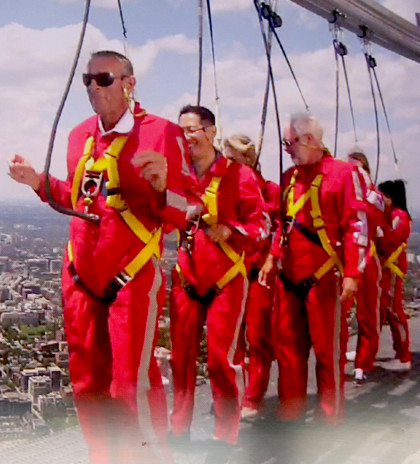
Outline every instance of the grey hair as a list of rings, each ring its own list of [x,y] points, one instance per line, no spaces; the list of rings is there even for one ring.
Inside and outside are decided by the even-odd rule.
[[[290,126],[298,136],[307,134],[311,134],[314,138],[314,139],[322,144],[323,130],[317,118],[313,115],[309,113],[295,113],[290,116]]]

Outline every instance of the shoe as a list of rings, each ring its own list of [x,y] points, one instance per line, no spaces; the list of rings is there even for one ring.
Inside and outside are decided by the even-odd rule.
[[[394,371],[407,371],[411,370],[412,364],[412,362],[410,361],[403,362],[398,359],[393,359],[393,360],[381,363],[381,367],[387,370]]]
[[[346,357],[347,361],[349,361],[354,362],[356,357],[356,351],[348,351],[350,352],[346,352]]]
[[[244,419],[248,419],[255,418],[258,414],[258,409],[243,406],[241,410],[241,418]]]
[[[357,368],[355,369],[354,370],[354,384],[359,386],[364,384],[366,382],[367,378],[365,373],[361,368]]]

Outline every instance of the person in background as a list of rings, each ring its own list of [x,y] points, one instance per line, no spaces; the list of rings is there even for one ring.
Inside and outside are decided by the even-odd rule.
[[[344,413],[344,373],[346,346],[348,337],[346,314],[341,303],[354,297],[357,291],[358,280],[363,272],[368,242],[367,235],[367,217],[363,207],[363,199],[359,177],[356,170],[348,163],[333,158],[322,143],[323,131],[319,121],[309,113],[293,114],[285,130],[283,142],[295,166],[285,172],[282,184],[284,188],[281,210],[281,227],[277,231],[270,254],[259,275],[260,283],[266,285],[269,274],[275,269],[275,262],[280,260],[279,285],[279,296],[274,308],[272,331],[272,338],[275,355],[279,366],[278,391],[280,403],[276,413],[279,419],[286,422],[305,420],[309,354],[312,346],[316,359],[317,396],[318,402],[314,418],[328,425],[336,425],[342,421]]]
[[[213,398],[215,421],[214,439],[221,445],[233,445],[237,441],[244,385],[242,366],[238,357],[238,340],[243,319],[248,285],[245,257],[247,249],[266,236],[265,221],[262,210],[262,197],[252,168],[228,160],[214,148],[213,143],[216,132],[214,114],[205,107],[188,105],[180,110],[179,124],[188,142],[195,179],[201,192],[203,205],[191,205],[189,230],[180,237],[177,265],[173,272],[173,280],[170,302],[170,327],[172,350],[171,362],[174,386],[174,399],[171,417],[173,438],[184,441],[189,440],[194,406],[194,395],[197,371],[196,364],[203,327],[206,323],[208,371]]]
[[[377,254],[375,241],[378,235],[383,235],[381,226],[384,220],[384,204],[382,195],[378,193],[370,177],[370,167],[366,156],[361,151],[353,151],[347,155],[347,161],[357,167],[361,176],[368,220],[369,243],[365,270],[359,282],[358,289],[355,299],[356,307],[357,333],[357,343],[355,352],[346,352],[347,361],[354,361],[354,383],[359,386],[367,380],[366,373],[372,371],[379,346],[380,320],[380,291],[381,265]],[[353,301],[349,299],[345,304],[350,312]]]
[[[280,189],[278,185],[273,182],[265,180],[260,172],[255,145],[249,137],[245,135],[238,134],[224,140],[224,153],[227,158],[242,164],[248,165],[253,169],[263,196],[267,227],[270,231],[270,236],[259,242],[254,252],[247,255],[246,260],[248,272],[249,286],[245,314],[245,326],[246,348],[248,363],[246,367],[247,378],[244,398],[241,413],[243,419],[255,417],[263,406],[263,400],[269,381],[271,364],[273,359],[273,353],[271,345],[271,321],[274,293],[274,279],[270,281],[268,286],[262,286],[258,281],[258,275],[270,250],[271,244],[271,236],[278,225],[279,217]]]
[[[406,249],[411,227],[411,218],[407,208],[405,185],[403,180],[388,180],[378,185],[379,191],[383,193],[385,201],[385,210],[387,225],[384,230],[384,236],[379,245],[379,249],[382,263],[381,298],[381,325],[386,321],[390,326],[396,358],[380,365],[389,370],[406,371],[411,369],[412,363],[412,356],[410,350],[410,338],[407,317],[404,311],[404,281],[407,270],[407,264]]]
[[[163,273],[159,261],[162,249],[162,227],[166,224],[182,228],[186,226],[187,192],[191,181],[186,159],[187,147],[182,132],[176,124],[147,113],[134,99],[135,80],[132,63],[118,52],[106,50],[92,53],[83,81],[95,115],[81,123],[70,133],[67,156],[68,176],[65,182],[49,176],[51,196],[55,203],[79,212],[89,213],[94,220],[71,217],[69,243],[65,254],[62,275],[62,290],[66,336],[70,355],[69,366],[74,396],[80,422],[88,445],[91,464],[117,463],[125,464],[174,462],[166,444],[167,422],[166,398],[154,352],[157,333],[157,319],[164,301]],[[10,160],[10,175],[14,179],[33,188],[43,201],[47,201],[45,176],[35,171],[29,162],[18,154]]]

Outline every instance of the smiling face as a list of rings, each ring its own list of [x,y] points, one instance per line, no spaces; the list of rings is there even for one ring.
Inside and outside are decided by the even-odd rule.
[[[185,113],[180,116],[179,121],[179,125],[183,131],[189,147],[192,156],[200,154],[209,150],[213,150],[213,143],[216,132],[215,126],[211,125],[207,122],[202,122],[200,116],[194,113]]]
[[[87,87],[87,91],[90,102],[93,109],[99,116],[104,126],[107,130],[113,127],[118,121],[128,108],[127,100],[124,94],[124,89],[131,96],[135,85],[135,77],[127,75],[126,65],[114,57],[108,57],[98,56],[92,58],[88,65],[87,72],[92,75],[103,73],[110,73],[114,78],[113,82],[107,86],[102,86],[93,78]]]

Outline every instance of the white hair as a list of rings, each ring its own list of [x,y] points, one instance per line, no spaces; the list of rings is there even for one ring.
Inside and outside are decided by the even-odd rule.
[[[290,128],[299,136],[307,134],[311,134],[314,138],[314,139],[322,144],[323,130],[317,118],[313,115],[309,113],[295,113],[290,116]]]

